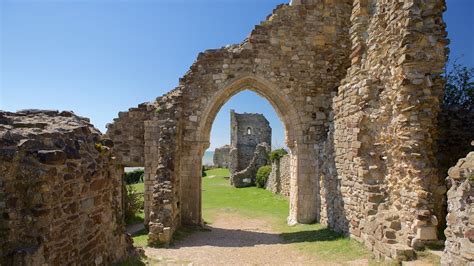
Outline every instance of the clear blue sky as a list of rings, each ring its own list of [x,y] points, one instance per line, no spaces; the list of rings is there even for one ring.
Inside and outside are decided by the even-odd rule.
[[[186,72],[200,51],[242,41],[254,27],[268,15],[277,4],[290,2],[283,0],[133,0],[123,1],[101,0],[50,1],[32,0],[0,0],[0,109],[11,111],[28,108],[72,110],[80,115],[88,117],[101,131],[105,131],[105,124],[111,121],[119,112],[146,101],[151,101],[176,86],[179,78]],[[222,109],[215,121],[211,137],[211,149],[229,142],[229,109],[233,108],[238,112],[259,112],[264,114],[270,122],[274,133],[273,142],[282,145],[284,141],[283,127],[269,103],[252,92],[242,92],[231,99]],[[474,0],[448,0],[448,10],[445,15],[448,26],[452,57],[463,56],[460,62],[474,67]]]

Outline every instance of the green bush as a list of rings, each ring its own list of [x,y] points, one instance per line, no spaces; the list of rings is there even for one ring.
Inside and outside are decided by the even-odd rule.
[[[271,172],[272,167],[267,165],[259,168],[256,175],[256,183],[257,187],[262,188],[264,187],[266,183]]]
[[[285,149],[281,148],[279,149],[277,149],[270,152],[269,157],[270,161],[273,162],[282,158],[283,156],[288,154],[288,153]]]
[[[143,205],[142,195],[136,191],[136,190],[133,186],[129,185],[126,188],[126,194],[124,200],[125,208],[124,212],[125,216],[125,221],[131,221],[136,215],[139,212]]]
[[[142,169],[138,169],[130,172],[126,172],[124,175],[124,180],[127,185],[134,184],[141,182],[143,182],[144,170]]]

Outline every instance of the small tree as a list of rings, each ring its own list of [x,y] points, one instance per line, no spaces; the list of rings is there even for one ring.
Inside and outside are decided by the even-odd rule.
[[[125,201],[125,208],[124,212],[125,216],[125,221],[127,221],[127,223],[132,220],[141,208],[143,206],[143,202],[141,196],[132,185],[127,185],[126,188],[126,194],[124,199]]]
[[[446,73],[446,80],[444,102],[444,106],[458,106],[465,109],[470,110],[474,110],[474,68],[470,68],[457,63],[457,61],[455,60],[450,71]]]
[[[269,157],[270,161],[273,162],[282,158],[283,156],[288,154],[288,153],[285,149],[281,148],[279,149],[277,149],[270,152]]]
[[[272,169],[271,166],[266,165],[259,168],[256,174],[256,183],[257,187],[261,188],[265,187],[267,181]]]

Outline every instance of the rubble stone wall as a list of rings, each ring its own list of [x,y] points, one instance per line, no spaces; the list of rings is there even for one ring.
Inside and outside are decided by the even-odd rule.
[[[90,124],[88,119],[79,117],[70,112],[27,110],[16,113],[0,112],[0,211],[2,218],[0,222],[0,265],[63,265],[67,264],[108,265],[126,256],[131,246],[131,240],[126,236],[122,211],[122,182],[123,168],[116,164],[111,151],[112,143],[102,137],[101,133]]]
[[[449,169],[449,175],[447,179],[449,184],[450,188],[447,194],[448,198],[448,204],[447,227],[445,231],[446,239],[444,253],[441,262],[444,265],[470,265],[474,260],[474,170],[474,152],[470,152],[466,157],[459,160],[455,166]]]
[[[152,118],[156,109],[155,105],[151,103],[142,103],[138,107],[132,108],[125,112],[121,112],[118,114],[118,118],[115,118],[113,123],[107,124],[107,131],[106,136],[114,140],[114,148],[118,161],[120,161],[122,165],[129,167],[142,167],[145,165],[144,150],[145,145],[144,136],[145,135],[144,122]]]
[[[238,188],[251,186],[255,185],[256,175],[259,168],[265,165],[267,165],[269,160],[268,155],[271,150],[269,145],[265,142],[257,145],[254,152],[252,159],[246,168],[240,171],[232,173],[230,179],[231,185],[232,185]]]
[[[289,197],[290,195],[290,155],[284,155],[283,157],[272,162],[272,170],[266,183],[265,188],[275,194],[284,195],[282,196]]]
[[[231,146],[227,145],[224,146],[219,148],[215,149],[213,158],[213,162],[215,167],[224,168],[230,168],[231,162],[231,157],[230,153],[231,149]]]
[[[335,221],[328,223],[331,227],[344,232],[361,241],[380,258],[403,260],[412,255],[410,249],[418,247],[429,241],[437,239],[436,232],[437,221],[434,200],[444,185],[439,183],[435,157],[437,129],[436,120],[443,93],[443,80],[441,76],[446,58],[447,44],[445,26],[442,20],[442,13],[445,9],[445,2],[436,0],[420,1],[355,1],[352,16],[351,38],[352,42],[351,66],[334,99],[334,124],[335,166],[337,170],[337,195],[327,196],[337,199]]]

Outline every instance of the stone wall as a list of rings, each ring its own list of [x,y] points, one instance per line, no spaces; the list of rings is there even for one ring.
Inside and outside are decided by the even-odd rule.
[[[474,170],[474,152],[470,152],[466,157],[459,160],[455,166],[449,169],[449,175],[447,179],[449,184],[450,188],[447,194],[448,198],[448,204],[447,227],[445,231],[446,239],[444,253],[442,257],[442,265],[471,265],[474,260]]]
[[[241,171],[235,172],[231,174],[230,181],[232,185],[238,188],[251,186],[255,186],[256,174],[259,168],[263,166],[268,164],[268,159],[269,161],[268,155],[271,150],[269,145],[266,143],[261,143],[256,146],[252,159],[246,168]]]
[[[275,194],[284,195],[282,196],[289,197],[290,195],[290,155],[286,155],[281,158],[273,161],[272,164],[272,170],[265,186],[265,188]]]
[[[447,53],[446,27],[442,19],[442,13],[445,9],[444,1],[432,0],[422,1],[363,1],[355,0],[351,19],[352,25],[350,30],[352,43],[351,66],[346,77],[341,83],[333,103],[334,115],[334,131],[335,155],[335,167],[337,171],[337,183],[329,182],[323,186],[336,187],[329,190],[337,194],[325,196],[336,199],[334,217],[328,217],[329,225],[363,242],[377,257],[403,260],[412,255],[410,249],[419,247],[427,242],[437,240],[436,229],[437,224],[435,202],[444,185],[439,183],[435,157],[437,132],[436,121],[443,92],[442,75]]]
[[[232,157],[237,161],[232,162],[231,173],[233,173],[244,170],[251,162],[258,144],[263,143],[267,143],[271,148],[271,137],[272,132],[268,120],[261,114],[256,114],[246,113],[242,114],[236,113],[232,109],[230,113],[231,117],[231,147],[236,150],[236,155]]]
[[[231,156],[230,154],[231,150],[231,146],[227,145],[224,146],[219,148],[215,149],[213,158],[213,162],[215,167],[224,168],[230,168],[231,162]]]
[[[2,216],[0,223],[0,265],[72,265],[77,264],[94,265],[108,265],[127,255],[131,246],[131,241],[125,233],[122,211],[122,183],[123,167],[117,165],[111,152],[112,142],[102,137],[100,132],[91,125],[88,119],[76,116],[71,112],[28,110],[16,113],[0,112],[0,212]]]
[[[106,137],[110,138],[114,140],[114,150],[118,160],[123,165],[129,167],[142,167],[145,165],[144,150],[145,143],[144,138],[145,133],[144,122],[153,118],[156,107],[154,103],[142,103],[137,107],[131,108],[127,111],[118,113],[118,118],[115,118],[113,123],[107,124],[107,128]]]

